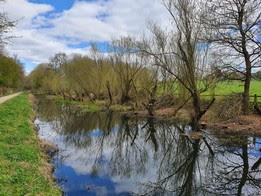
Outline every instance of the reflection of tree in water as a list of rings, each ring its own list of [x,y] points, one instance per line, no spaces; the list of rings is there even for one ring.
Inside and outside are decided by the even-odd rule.
[[[197,191],[199,188],[194,186],[194,182],[198,187],[197,175],[195,175],[198,164],[198,155],[202,141],[198,140],[190,140],[189,138],[181,136],[177,130],[182,130],[180,126],[178,128],[173,125],[169,125],[165,123],[155,123],[151,118],[144,122],[130,120],[126,117],[123,117],[119,129],[117,133],[115,142],[113,146],[113,150],[109,164],[109,171],[111,176],[117,176],[130,178],[134,175],[146,175],[150,173],[150,166],[157,169],[156,173],[157,177],[157,180],[149,183],[146,181],[141,184],[139,192],[143,194],[175,192],[181,195],[189,195],[193,192]],[[153,163],[149,163],[149,156],[153,157]],[[99,166],[95,166],[95,168],[100,168]]]
[[[43,111],[41,108],[42,117],[51,121],[54,128],[64,139],[65,145],[72,146],[77,149],[84,149],[84,154],[81,158],[82,164],[88,164],[92,168],[90,172],[94,175],[104,172],[115,178],[130,179],[140,180],[135,193],[143,194],[190,195],[213,195],[230,194],[241,195],[242,193],[253,194],[260,190],[260,178],[259,169],[260,159],[250,156],[248,150],[247,139],[233,151],[229,151],[230,148],[224,150],[224,145],[217,145],[212,138],[198,139],[194,140],[189,137],[184,136],[185,125],[173,123],[160,122],[156,122],[152,119],[130,119],[126,116],[115,113],[101,113],[83,114],[65,107],[58,111]],[[54,112],[54,115],[48,114],[48,112]]]
[[[261,170],[257,168],[260,166],[260,158],[254,157],[249,155],[248,145],[250,145],[247,137],[244,137],[240,140],[241,142],[240,146],[235,148],[235,150],[230,152],[224,152],[223,156],[219,156],[219,157],[215,159],[215,167],[213,173],[213,177],[209,186],[205,186],[209,193],[222,194],[242,195],[243,193],[249,195],[259,195],[261,188]]]

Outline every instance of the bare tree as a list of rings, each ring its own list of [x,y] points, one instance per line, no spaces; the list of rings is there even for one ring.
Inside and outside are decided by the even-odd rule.
[[[55,54],[50,60],[50,67],[55,71],[57,71],[61,70],[62,65],[66,63],[67,59],[67,57],[65,53],[60,52],[60,53]]]
[[[160,67],[172,75],[187,92],[192,99],[194,111],[192,115],[192,125],[194,130],[200,130],[200,125],[199,121],[213,103],[214,98],[205,109],[202,109],[200,102],[200,94],[208,89],[211,81],[204,79],[210,68],[208,64],[208,45],[200,41],[200,35],[202,28],[201,23],[198,23],[198,15],[199,2],[195,0],[163,0],[163,4],[171,16],[174,28],[169,33],[155,25],[151,25],[152,40],[146,41],[140,44],[140,48],[147,54],[153,56],[155,65]]]
[[[208,40],[216,44],[219,48],[218,52],[222,57],[221,61],[225,69],[238,73],[243,77],[240,80],[244,81],[243,103],[243,114],[249,114],[249,94],[252,69],[261,67],[261,44],[260,40],[261,32],[261,1],[255,0],[213,0],[211,1],[207,1],[205,14],[202,18],[202,22],[204,23],[207,31],[212,33],[208,33]]]
[[[11,29],[15,27],[16,21],[13,21],[7,17],[9,16],[4,12],[0,12],[0,49],[1,53],[4,53],[4,46],[7,42],[9,40],[13,37],[9,35],[7,35],[7,33],[11,31]],[[0,0],[0,4],[5,2],[5,0]]]
[[[135,45],[135,43],[133,39],[129,37],[123,37],[119,40],[113,40],[111,46],[112,44],[112,51],[113,53],[111,57],[112,65],[114,70],[117,75],[119,83],[120,83],[121,97],[121,104],[127,103],[130,99],[129,93],[133,87],[134,83],[139,72],[142,68],[143,62],[143,58],[138,55],[137,56],[137,51]]]

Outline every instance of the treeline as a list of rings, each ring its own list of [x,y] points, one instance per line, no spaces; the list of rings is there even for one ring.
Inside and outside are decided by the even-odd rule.
[[[76,55],[70,58],[63,53],[58,53],[52,58],[51,58],[49,63],[38,65],[36,69],[27,77],[27,84],[26,88],[39,92],[54,95],[60,95],[65,99],[77,101],[83,101],[99,99],[100,100],[107,100],[107,104],[108,108],[112,104],[127,104],[132,103],[138,105],[146,101],[147,97],[147,93],[153,86],[155,82],[155,71],[151,68],[146,67],[145,64],[141,64],[139,60],[134,61],[134,53],[132,57],[127,53],[120,51],[121,45],[117,45],[119,52],[107,57],[99,52],[97,48],[93,46],[91,55],[86,56]],[[129,38],[122,38],[121,44],[131,43],[130,42]]]
[[[154,112],[154,107],[159,95],[159,89],[166,93],[173,92],[173,86],[180,96],[175,105],[177,111],[189,103],[192,107],[191,118],[191,124],[194,130],[200,130],[200,120],[216,99],[214,99],[203,105],[199,96],[210,88],[214,88],[219,78],[223,78],[242,81],[244,85],[244,91],[242,95],[242,112],[247,115],[250,111],[249,92],[253,69],[260,68],[261,47],[260,38],[261,1],[251,0],[216,0],[210,1],[200,0],[162,0],[163,5],[170,16],[170,26],[166,29],[152,22],[149,26],[149,32],[141,39],[126,37],[111,42],[106,56],[101,53],[93,46],[89,56],[82,56],[76,55],[70,59],[61,53],[54,56],[49,63],[38,66],[28,78],[31,88],[52,94],[62,95],[66,99],[81,100],[88,99],[106,99],[108,107],[114,102],[122,104],[132,103],[137,107],[144,107],[151,116]]]
[[[17,59],[5,56],[1,54],[0,55],[0,96],[7,94],[12,93],[17,90],[23,88],[24,73],[22,64],[17,60]]]
[[[8,34],[16,24],[16,21],[13,21],[8,18],[8,15],[1,10],[0,13],[0,96],[1,96],[12,93],[17,90],[22,88],[23,86],[24,73],[22,64],[19,61],[16,57],[12,58],[5,55],[5,46],[12,37],[12,36],[8,35]],[[0,3],[4,2],[4,0],[0,0]]]

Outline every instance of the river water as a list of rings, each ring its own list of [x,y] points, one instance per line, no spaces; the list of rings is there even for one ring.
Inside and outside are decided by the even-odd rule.
[[[39,130],[38,134],[41,139],[54,143],[59,150],[52,159],[52,163],[55,169],[54,174],[58,184],[66,195],[73,195],[77,196],[86,195],[117,195],[121,196],[130,195],[236,195],[261,195],[261,138],[256,138],[245,136],[231,136],[219,134],[211,134],[205,131],[204,138],[196,139],[191,134],[190,127],[182,122],[176,122],[156,121],[152,119],[130,119],[125,115],[118,113],[83,113],[66,105],[58,105],[48,99],[38,98],[37,118],[35,123]]]

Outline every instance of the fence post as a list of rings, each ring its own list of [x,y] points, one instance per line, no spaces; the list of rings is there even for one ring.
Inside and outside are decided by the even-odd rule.
[[[255,94],[254,97],[254,105],[258,104],[257,103],[257,94]]]

